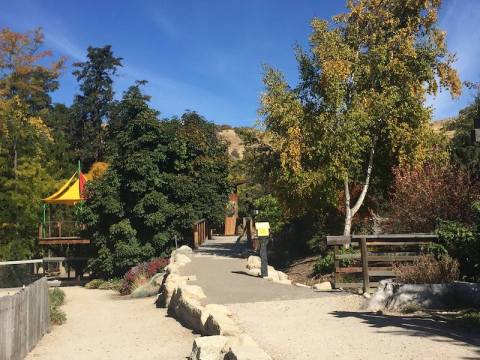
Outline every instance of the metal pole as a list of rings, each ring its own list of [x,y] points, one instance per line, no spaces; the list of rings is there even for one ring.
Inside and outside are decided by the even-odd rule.
[[[260,237],[260,248],[261,268],[261,276],[263,277],[267,277],[268,275],[268,267],[267,250],[267,246],[269,238],[267,237]]]

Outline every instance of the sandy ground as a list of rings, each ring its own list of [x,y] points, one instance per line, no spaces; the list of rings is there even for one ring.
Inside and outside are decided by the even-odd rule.
[[[153,298],[139,299],[127,299],[116,295],[113,291],[95,290],[90,290],[80,287],[65,287],[66,303],[61,307],[67,313],[67,322],[63,325],[53,327],[51,332],[45,336],[25,359],[31,360],[35,359],[56,360],[79,360],[140,359],[177,360],[186,358],[190,353],[194,337],[190,330],[184,328],[172,318],[166,317],[165,309],[156,309]]]
[[[241,325],[275,360],[363,359],[380,359],[384,360],[395,359],[480,359],[480,338],[476,335],[459,332],[447,327],[444,323],[425,318],[410,316],[389,316],[363,312],[359,309],[362,297],[354,295],[343,297],[324,297],[316,299],[307,299],[234,304],[228,305],[236,314]]]

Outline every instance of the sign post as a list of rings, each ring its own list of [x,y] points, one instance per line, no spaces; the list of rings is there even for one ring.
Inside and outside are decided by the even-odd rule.
[[[257,235],[260,240],[260,247],[261,269],[261,277],[268,277],[268,265],[267,252],[267,248],[269,237],[269,230],[270,226],[268,222],[256,222],[255,226],[257,230]]]

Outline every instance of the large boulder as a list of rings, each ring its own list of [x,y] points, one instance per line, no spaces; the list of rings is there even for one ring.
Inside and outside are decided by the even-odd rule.
[[[192,351],[190,355],[190,360],[221,360],[221,353],[227,341],[227,337],[218,335],[219,336],[214,336],[198,337],[194,340]]]
[[[376,311],[385,309],[392,311],[399,311],[408,306],[414,305],[420,308],[437,309],[446,309],[456,307],[476,307],[480,306],[480,284],[463,282],[457,282],[446,284],[405,284],[397,283],[391,280],[382,280],[375,294],[371,297],[368,307],[369,311]]]
[[[168,307],[168,314],[176,318],[181,323],[197,332],[203,332],[203,324],[201,318],[203,307],[198,299],[193,296],[188,296],[192,294],[184,289],[190,287],[187,285],[182,285],[175,290]]]
[[[332,286],[330,282],[328,281],[323,281],[325,282],[318,283],[313,285],[313,289],[319,291],[327,291],[332,289]]]
[[[172,297],[176,289],[181,285],[186,283],[186,278],[175,273],[171,273],[166,275],[160,288],[160,293],[156,303],[158,307],[168,308]]]
[[[174,251],[177,253],[188,255],[193,253],[193,251],[190,247],[186,245],[182,245],[182,246]]]
[[[178,266],[183,266],[191,262],[190,258],[186,255],[181,253],[175,252],[174,257],[174,263]]]
[[[261,267],[261,258],[258,256],[249,256],[247,260],[247,264],[246,267],[251,270],[254,269],[260,269]]]
[[[241,334],[241,330],[234,320],[230,317],[223,315],[219,314],[213,315],[211,313],[203,324],[203,333],[208,336],[213,335],[236,336]]]

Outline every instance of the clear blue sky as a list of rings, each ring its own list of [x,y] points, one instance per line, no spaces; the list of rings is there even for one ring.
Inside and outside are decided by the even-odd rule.
[[[116,55],[124,58],[124,66],[115,85],[118,97],[124,89],[138,79],[149,80],[146,92],[152,96],[152,105],[165,116],[180,115],[186,109],[196,110],[210,120],[220,124],[228,123],[235,126],[254,125],[261,91],[262,64],[268,63],[282,70],[291,84],[297,82],[297,67],[293,51],[295,43],[306,46],[309,33],[309,23],[312,17],[328,18],[344,10],[345,0],[239,0],[130,1],[98,0],[70,1],[0,0],[0,27],[8,26],[18,32],[42,26],[46,36],[46,48],[51,49],[58,55],[66,55],[69,59],[67,69],[61,79],[61,88],[52,95],[55,101],[70,104],[78,88],[71,74],[71,63],[85,58],[86,49],[89,45],[100,46],[111,44]],[[440,16],[441,25],[448,33],[447,39],[450,49],[458,54],[457,66],[463,80],[480,81],[480,0],[445,0]],[[473,99],[473,93],[466,91],[460,100],[453,101],[448,94],[441,94],[435,99],[428,99],[435,109],[434,115],[436,119],[454,115]]]

